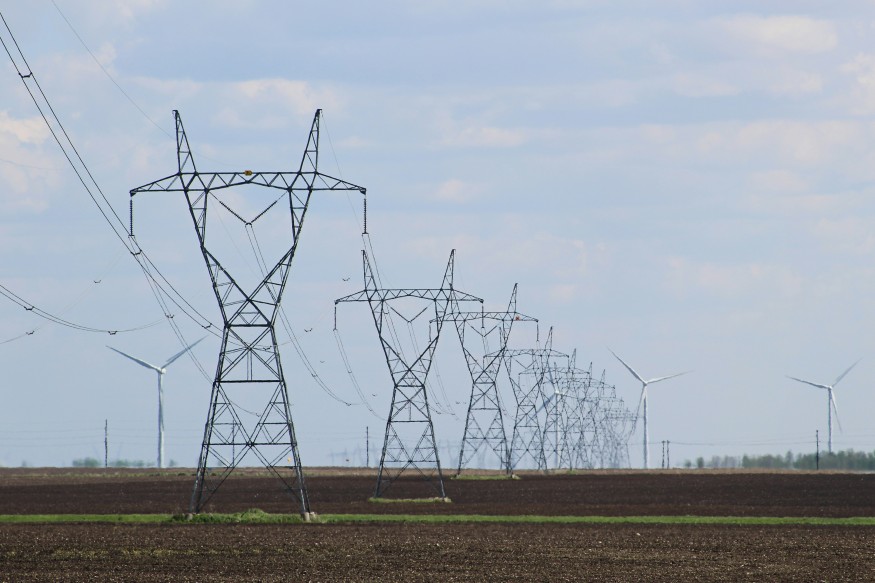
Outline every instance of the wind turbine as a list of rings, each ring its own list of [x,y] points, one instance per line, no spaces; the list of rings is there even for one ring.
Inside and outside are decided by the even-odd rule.
[[[788,375],[788,378],[808,385],[827,390],[828,396],[828,452],[832,454],[832,415],[834,410],[836,416],[836,420],[841,430],[838,414],[833,392],[834,387],[861,361],[859,360],[854,363],[846,370],[830,385],[825,385],[812,382],[794,377]]]
[[[109,346],[106,347],[145,367],[157,372],[158,376],[158,455],[157,462],[158,468],[163,468],[164,454],[164,430],[163,407],[163,376],[166,372],[167,367],[180,357],[186,353],[206,337],[203,337],[172,356],[162,366],[157,366]]]
[[[691,372],[687,371],[666,376],[645,380],[630,366],[615,353],[609,349],[609,350],[623,365],[634,377],[642,383],[642,390],[638,408],[641,409],[643,404],[643,446],[644,468],[648,470],[649,460],[648,427],[647,404],[647,385],[674,378]],[[637,410],[635,418],[637,422]]]

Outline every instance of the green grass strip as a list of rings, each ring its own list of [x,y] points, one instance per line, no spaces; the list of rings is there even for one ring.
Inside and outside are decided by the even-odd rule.
[[[456,480],[484,481],[503,480],[521,480],[520,476],[516,474],[507,475],[507,474],[486,475],[476,474],[460,474],[452,477],[451,479]]]
[[[406,503],[411,504],[435,504],[452,503],[451,499],[447,497],[414,498],[395,498],[371,497],[367,501],[371,503],[384,504]]]
[[[875,517],[852,517],[842,518],[820,517],[735,517],[713,516],[549,516],[527,515],[417,515],[409,514],[401,515],[379,514],[323,514],[318,517],[322,523],[418,523],[422,524],[451,523],[501,523],[512,524],[531,523],[554,524],[651,524],[674,525],[831,525],[839,526],[850,525],[875,526]]]
[[[17,523],[140,523],[164,523],[172,521],[173,515],[169,514],[23,514],[21,515],[0,515],[0,524]]]
[[[354,514],[321,514],[316,522],[332,524],[375,523],[436,524],[490,524],[630,524],[776,526],[787,525],[820,526],[875,526],[875,517],[851,517],[841,518],[819,517],[763,517],[687,516],[550,516],[514,515]],[[145,524],[168,523],[189,524],[193,523],[210,524],[230,523],[245,524],[295,524],[304,522],[298,514],[271,514],[258,510],[251,510],[240,513],[214,513],[195,515],[189,520],[186,515],[160,514],[104,514],[0,515],[0,524],[112,523]]]

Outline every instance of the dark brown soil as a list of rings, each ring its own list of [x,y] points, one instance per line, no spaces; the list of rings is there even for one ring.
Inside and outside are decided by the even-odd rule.
[[[726,516],[875,516],[875,474],[794,472],[600,472],[553,475],[528,474],[517,480],[446,480],[446,492],[453,504],[377,504],[366,501],[373,493],[375,477],[358,472],[341,473],[315,470],[306,478],[312,510],[321,513],[399,513],[577,515],[703,515]],[[181,513],[187,511],[194,479],[192,470],[112,470],[108,472],[61,469],[0,469],[0,514],[115,513]],[[223,484],[206,510],[218,512],[233,512],[256,508],[271,512],[298,513],[299,505],[282,490],[280,480],[240,471]],[[435,495],[419,481],[400,480],[391,487],[385,496],[401,498]]]
[[[875,581],[875,527],[666,525],[446,524],[249,525],[176,523],[159,525],[107,524],[0,524],[0,581],[463,581]],[[307,473],[312,509],[321,513],[419,513],[591,515],[875,516],[875,475],[838,473],[694,472],[596,472],[573,475],[525,475],[519,480],[448,480],[446,488],[452,504],[378,504],[367,501],[375,484],[373,474],[319,470]],[[139,470],[1,469],[0,474],[0,514],[113,513],[173,513],[186,511],[193,481],[192,470]],[[218,491],[212,510],[237,511],[256,507],[271,512],[297,512],[298,506],[281,492],[278,480],[240,471]],[[388,494],[398,496],[422,493],[420,482],[398,482]]]
[[[0,580],[16,581],[460,581],[872,581],[875,577],[875,529],[862,527],[749,527],[637,525],[330,525],[5,525],[0,528]]]

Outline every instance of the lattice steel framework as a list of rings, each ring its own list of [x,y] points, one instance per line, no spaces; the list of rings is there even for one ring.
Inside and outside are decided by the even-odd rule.
[[[510,474],[509,451],[497,381],[512,327],[516,321],[538,322],[536,319],[517,312],[517,287],[515,283],[507,309],[503,312],[463,311],[455,310],[445,318],[454,322],[472,381],[472,387],[459,456],[457,474],[461,474],[473,458],[481,449],[490,450],[498,457],[500,467]],[[489,346],[490,337],[497,337],[498,349],[491,353]],[[474,340],[474,348],[465,342],[467,332]]]
[[[378,287],[367,254],[362,251],[365,290],[335,300],[335,305],[344,302],[368,302],[393,382],[392,400],[386,427],[374,497],[381,497],[397,478],[408,469],[416,470],[434,489],[441,498],[446,497],[426,386],[426,382],[442,327],[448,312],[460,302],[483,302],[481,298],[453,289],[454,251],[452,251],[440,288],[422,289],[401,288],[397,289],[382,289]],[[391,311],[401,314],[391,306],[396,301],[410,299],[429,301],[434,309],[433,315],[434,331],[429,324],[429,340],[424,349],[416,354],[411,363],[403,354],[391,320]],[[416,320],[428,310],[428,306],[411,318],[405,318],[409,324]]]
[[[528,457],[538,470],[547,470],[547,463],[544,436],[546,420],[541,413],[547,404],[544,385],[553,358],[567,358],[566,354],[552,350],[552,328],[551,328],[544,348],[526,349],[507,349],[504,356],[506,371],[515,396],[516,408],[509,458],[509,464],[511,471]]]
[[[568,469],[615,468],[628,466],[628,443],[633,429],[634,415],[616,395],[615,388],[605,382],[604,371],[599,379],[592,376],[592,363],[587,370],[578,368],[574,365],[576,354],[572,358],[567,369],[554,367],[553,372],[557,387],[552,401],[556,402],[556,416],[559,436],[558,449],[559,467]]]
[[[200,512],[231,473],[251,453],[283,483],[284,487],[297,501],[302,515],[309,518],[310,508],[292,417],[287,385],[282,369],[275,328],[281,298],[286,285],[311,197],[315,191],[356,190],[365,193],[365,188],[318,172],[320,110],[316,110],[298,172],[198,172],[180,116],[175,110],[178,170],[175,174],[131,190],[131,196],[144,192],[184,192],[223,321],[221,345],[190,508],[190,512]],[[207,218],[211,200],[240,220],[254,235],[254,225],[271,211],[284,213],[287,204],[290,230],[288,244],[282,242],[282,256],[273,263],[263,262],[263,277],[253,289],[248,289],[228,272],[211,249]],[[226,190],[246,186],[262,187],[278,194],[268,206],[248,219],[242,210],[233,208]],[[244,423],[234,397],[263,400],[264,406],[254,423]]]

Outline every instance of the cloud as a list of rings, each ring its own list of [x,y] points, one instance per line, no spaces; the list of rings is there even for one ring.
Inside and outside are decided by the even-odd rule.
[[[824,82],[821,75],[812,72],[790,69],[775,71],[771,71],[765,81],[766,90],[771,94],[779,96],[793,96],[820,93],[823,89]]]
[[[231,127],[254,127],[265,129],[288,126],[291,118],[310,117],[320,106],[336,111],[340,106],[340,98],[330,89],[317,89],[307,82],[278,78],[250,80],[218,86],[222,98],[221,101],[234,104],[218,111],[214,118],[219,124]]]
[[[42,143],[49,138],[50,133],[41,117],[35,117],[19,119],[12,118],[7,111],[0,111],[0,133],[11,135],[20,143],[37,145]]]
[[[841,253],[862,254],[871,254],[875,249],[875,225],[871,219],[861,217],[849,216],[836,218],[825,218],[817,221],[813,229],[815,236],[831,249]]]
[[[770,171],[754,172],[751,176],[751,181],[752,185],[756,190],[774,192],[800,192],[805,191],[808,187],[808,183],[796,173],[785,170],[768,170]]]
[[[483,189],[480,186],[457,179],[450,179],[438,185],[434,193],[431,198],[438,201],[456,203],[467,203],[477,198],[481,194]]]
[[[762,263],[724,264],[713,262],[694,262],[686,258],[675,257],[667,259],[666,288],[683,297],[697,296],[702,293],[727,299],[738,299],[742,297],[769,295],[792,296],[799,293],[803,285],[803,278],[785,266]]]
[[[685,73],[681,73],[674,76],[671,81],[671,86],[677,94],[688,97],[708,97],[737,95],[741,92],[738,87],[719,78],[702,75],[696,75]]]
[[[875,111],[875,54],[867,54],[859,53],[852,60],[842,65],[841,71],[854,77],[856,85],[852,91],[852,101],[851,106],[854,113],[863,114],[868,114]]]
[[[735,38],[746,47],[765,52],[797,53],[807,55],[829,52],[838,46],[838,35],[832,22],[800,16],[772,16],[768,17],[746,15],[720,20],[720,25],[726,33]]]
[[[471,125],[464,127],[456,128],[446,133],[442,141],[442,145],[457,147],[481,147],[504,148],[518,146],[524,144],[527,140],[525,133],[519,130],[507,129],[498,127],[481,125]]]

